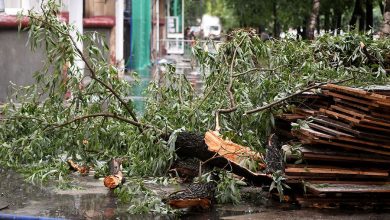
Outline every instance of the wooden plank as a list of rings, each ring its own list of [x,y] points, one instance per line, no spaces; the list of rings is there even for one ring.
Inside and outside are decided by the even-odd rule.
[[[298,175],[319,175],[326,176],[324,175],[337,176],[350,176],[361,176],[380,177],[388,177],[388,172],[386,171],[371,171],[357,170],[342,168],[317,168],[309,167],[301,168],[295,167],[285,168],[285,172],[288,176],[289,174]]]
[[[382,101],[378,101],[375,103],[377,103],[381,106],[388,107],[386,108],[390,107],[390,103],[388,102]]]
[[[356,162],[365,163],[363,162],[378,163],[389,164],[388,160],[373,159],[364,157],[347,157],[338,155],[318,154],[308,153],[304,153],[302,157],[303,159],[307,160],[326,161],[337,161],[349,163],[358,163]]]
[[[303,133],[307,134],[309,136],[319,137],[329,139],[334,139],[335,137],[331,135],[330,135],[317,131],[314,130],[309,128],[300,128],[299,130]]]
[[[362,151],[369,152],[382,155],[390,156],[390,152],[382,150],[372,149],[373,148],[362,147],[357,145],[353,145],[349,144],[341,143],[333,141],[327,141],[319,139],[315,139],[317,140],[312,140],[312,142],[310,143],[324,144],[324,145],[340,147],[346,149]]]
[[[360,124],[371,124],[381,126],[385,129],[388,128],[390,129],[390,124],[388,122],[375,119],[371,117],[365,117],[362,119],[361,120]],[[390,133],[390,130],[389,131]]]
[[[366,99],[362,98],[358,98],[346,95],[341,94],[328,91],[323,91],[324,94],[337,98],[361,104],[368,106],[379,107],[379,104],[376,103]]]
[[[318,195],[318,194],[329,193],[383,193],[390,194],[390,185],[388,184],[373,185],[373,184],[368,185],[360,184],[336,184],[332,183],[316,184],[309,182],[305,184],[306,189],[307,189],[312,193]]]
[[[315,184],[340,184],[342,185],[347,184],[351,184],[368,185],[390,185],[390,181],[356,181],[346,180],[311,180],[310,183]]]
[[[301,143],[306,144],[311,144],[316,143],[315,140],[315,139],[319,139],[312,136],[307,136],[306,134],[302,133],[299,131],[295,131],[291,133],[293,134],[293,135],[299,139]]]
[[[378,112],[379,111],[371,111],[371,115],[375,116],[376,117],[383,118],[389,120],[390,120],[390,114]]]
[[[319,112],[316,110],[307,109],[299,108],[294,108],[293,111],[294,113],[306,116],[312,116],[317,114]]]
[[[313,122],[329,127],[339,130],[343,131],[343,133],[348,133],[354,136],[363,140],[367,140],[375,142],[390,143],[390,136],[382,135],[381,135],[377,133],[369,133],[352,129],[351,126],[345,123],[331,119],[331,118],[324,116],[319,116],[312,118]]]
[[[324,116],[318,116],[311,119],[313,120],[313,121],[320,124],[327,126],[353,134],[356,134],[356,136],[359,132],[351,128],[351,127],[349,124],[334,120],[328,117]]]
[[[338,140],[340,140],[348,142],[360,144],[370,146],[381,148],[388,149],[390,149],[390,145],[382,143],[378,143],[374,142],[366,141],[355,138],[347,137],[339,137]]]
[[[359,109],[349,107],[339,103],[338,104],[329,106],[331,109],[344,113],[345,113],[355,118],[364,119],[363,121],[367,120],[367,123],[377,124],[378,125],[386,127],[390,127],[390,117],[387,121],[386,118],[381,117],[385,114],[379,115],[378,116],[380,117],[375,117],[374,115],[370,115],[370,113],[369,112],[365,112]],[[358,106],[360,105],[356,105],[354,106]]]
[[[337,119],[343,119],[345,121],[357,124],[361,121],[357,119],[352,117],[329,110],[321,108],[320,111],[320,112]]]
[[[366,112],[369,112],[370,110],[369,108],[362,105],[347,101],[347,100],[340,99],[338,98],[334,98],[335,103],[340,105],[353,107],[354,108],[359,109]]]
[[[380,127],[374,125],[370,125],[363,123],[358,123],[354,124],[354,126],[362,128],[366,128],[367,129],[372,130],[372,132],[377,131],[382,132],[388,134],[390,134],[390,130],[386,128]]]
[[[314,123],[308,123],[308,126],[312,128],[329,134],[333,136],[340,137],[355,137],[346,133],[331,129],[332,128],[328,128]]]
[[[303,159],[316,160],[334,161],[353,162],[366,162],[373,163],[390,164],[390,157],[385,157],[372,154],[363,153],[365,154],[358,153],[348,152],[337,151],[329,149],[320,149],[315,147],[303,145],[299,149],[302,154]]]
[[[385,101],[389,98],[388,97],[384,95],[379,94],[370,92],[360,89],[348,87],[332,84],[326,84],[328,85],[324,85],[322,88],[333,91],[336,91],[351,95],[358,97],[359,97],[372,100]]]
[[[351,122],[353,126],[358,127],[365,128],[382,132],[389,133],[390,135],[390,129],[379,127],[377,122],[374,126],[373,123],[369,124],[364,124],[368,122],[366,121],[362,123],[361,124],[361,120],[347,115],[329,110],[325,109],[320,109],[320,112],[325,114],[326,115],[337,119],[341,119],[346,122]]]
[[[331,110],[335,110],[339,112],[344,113],[351,116],[352,117],[361,119],[364,118],[365,114],[360,113],[357,111],[353,109],[346,107],[344,107],[336,105],[331,105],[330,108]]]

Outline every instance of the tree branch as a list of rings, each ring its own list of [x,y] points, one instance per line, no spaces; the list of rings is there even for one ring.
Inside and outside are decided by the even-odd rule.
[[[107,84],[97,77],[96,73],[94,70],[87,61],[86,57],[83,55],[82,51],[78,48],[76,43],[72,37],[68,34],[71,40],[73,45],[76,49],[80,57],[86,65],[89,70],[90,70],[91,74],[91,78],[95,80],[111,92],[125,108],[131,116],[134,121],[137,122],[138,122],[138,120],[134,112],[127,104],[124,99],[122,99],[118,93],[111,87]]]
[[[220,128],[219,121],[219,117],[220,113],[225,113],[223,114],[230,113],[237,110],[237,107],[234,99],[232,85],[233,87],[233,79],[234,81],[233,72],[233,66],[235,59],[237,51],[237,50],[243,42],[245,38],[243,38],[239,43],[235,49],[233,55],[232,60],[230,65],[229,78],[229,82],[226,89],[229,99],[230,104],[230,108],[224,109],[217,109],[215,113],[215,131],[219,132]]]
[[[112,93],[116,98],[125,108],[135,122],[138,122],[136,115],[132,109],[128,106],[125,100],[121,98],[119,94],[110,86],[97,77],[96,71],[94,69],[87,60],[87,59],[79,48],[78,48],[76,43],[72,36],[71,36],[69,32],[65,32],[58,28],[50,24],[45,20],[40,19],[40,18],[29,15],[28,16],[29,18],[38,20],[54,29],[60,33],[66,36],[71,40],[72,44],[72,45],[75,49],[78,55],[82,60],[84,62],[88,69],[91,73],[91,78],[98,82],[100,84]],[[141,131],[142,133],[142,129],[140,126]],[[45,13],[44,11],[44,15],[46,15]]]
[[[162,131],[157,128],[151,125],[143,124],[118,115],[110,113],[94,113],[96,114],[85,115],[78,117],[75,118],[66,122],[52,126],[51,128],[54,129],[58,128],[63,127],[76,122],[91,118],[101,117],[112,118],[131,124],[139,128],[143,128],[141,129],[147,128],[151,128],[157,131]]]
[[[246,71],[242,73],[240,73],[233,75],[233,77],[237,77],[250,73],[254,71],[272,72],[273,72],[278,69],[286,65],[282,65],[280,66],[276,66],[278,67],[268,69],[266,68],[253,68]]]
[[[317,88],[321,86],[329,83],[332,84],[338,84],[346,82],[354,79],[353,77],[347,79],[335,82],[325,82],[314,85],[306,88],[288,96],[279,100],[264,106],[253,109],[245,112],[244,115],[248,115],[251,114],[268,109],[279,105],[285,101],[291,98],[303,93],[312,89]]]

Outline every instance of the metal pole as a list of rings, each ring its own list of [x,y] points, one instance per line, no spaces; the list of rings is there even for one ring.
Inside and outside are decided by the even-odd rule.
[[[5,11],[5,7],[4,0],[0,0],[0,12],[4,12]]]
[[[156,35],[157,35],[156,38],[156,53],[158,59],[159,56],[160,38],[160,29],[159,31],[160,27],[160,23],[159,6],[159,0],[156,0],[156,26],[157,24]]]
[[[78,40],[77,36],[77,32],[81,34],[82,36],[83,32],[83,1],[77,1],[71,0],[73,1],[69,1],[69,24],[73,24],[75,26],[75,30],[70,32],[70,34],[76,43],[77,47],[82,51],[83,51],[83,44],[82,40]],[[83,62],[80,58],[76,59],[76,66],[70,68],[74,70],[73,71],[77,72],[81,75],[83,74],[84,64],[84,62]]]
[[[123,41],[124,13],[124,0],[116,0],[115,9],[115,52],[116,62],[120,71],[121,72],[122,72],[124,68],[123,55]]]

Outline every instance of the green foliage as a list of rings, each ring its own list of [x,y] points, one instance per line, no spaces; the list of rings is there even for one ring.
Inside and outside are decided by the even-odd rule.
[[[220,177],[220,181],[218,181],[218,183],[216,193],[216,198],[219,204],[220,203],[230,203],[237,204],[240,202],[241,198],[239,187],[242,183],[242,182],[236,179],[231,173],[225,172],[221,172]]]
[[[138,121],[146,126],[136,127],[132,100],[127,98],[133,85],[118,78],[118,70],[107,62],[105,40],[96,33],[77,34],[76,40],[83,40],[85,49],[83,56],[77,49],[70,35],[72,28],[56,18],[57,6],[53,0],[43,7],[44,13],[40,14],[30,11],[29,43],[33,49],[39,47],[44,48],[47,54],[44,67],[35,74],[36,84],[18,89],[1,111],[3,116],[0,122],[0,165],[28,170],[31,181],[50,179],[61,181],[67,173],[65,161],[70,158],[95,164],[102,176],[106,171],[98,164],[113,157],[122,157],[126,162],[122,165],[129,176],[159,176],[165,174],[168,166],[175,157],[174,140],[174,131],[168,144],[161,134],[181,129],[202,133],[215,128],[215,114],[217,109],[229,108],[234,105],[238,108],[230,114],[220,114],[221,134],[240,144],[250,147],[259,152],[265,152],[264,145],[266,138],[272,131],[274,123],[274,115],[283,111],[284,107],[273,108],[251,115],[244,114],[248,110],[274,102],[314,83],[355,78],[345,84],[359,86],[388,83],[388,78],[384,68],[386,55],[390,54],[390,39],[374,40],[367,36],[351,34],[335,37],[326,35],[313,42],[296,41],[291,39],[263,41],[251,32],[237,31],[213,53],[198,46],[193,50],[201,65],[204,87],[197,92],[184,75],[175,73],[174,67],[169,66],[158,82],[153,80],[147,90],[144,114]],[[141,213],[151,209],[166,211],[150,192],[146,192],[143,186],[128,184],[117,192],[126,200],[135,202],[134,210]],[[233,178],[222,178],[217,198],[222,202],[238,202],[240,196]],[[275,186],[279,191],[283,185],[282,176],[274,176]],[[87,63],[84,75],[76,66],[81,58]],[[235,105],[228,99],[227,88],[231,83]],[[73,95],[65,101],[64,96],[69,93]],[[144,196],[143,200],[135,198]]]
[[[277,190],[279,195],[280,201],[283,201],[284,193],[284,189],[289,189],[290,187],[284,182],[286,179],[283,172],[281,171],[277,171],[272,174],[273,183],[272,181],[269,191],[271,191],[274,189],[276,189]]]
[[[174,214],[178,211],[173,210],[168,206],[162,202],[161,198],[154,192],[147,187],[142,179],[133,178],[119,188],[115,189],[114,193],[118,198],[120,202],[130,204],[129,209],[128,209],[131,214],[135,214],[155,212],[161,214]]]
[[[55,17],[58,6],[54,1],[50,1],[42,6],[44,14],[38,14],[33,11],[28,11],[31,25],[25,30],[29,32],[29,44],[33,50],[39,46],[45,49],[47,56],[43,69],[33,74],[37,82],[30,86],[15,88],[15,92],[2,110],[3,117],[0,128],[1,147],[0,152],[2,165],[13,167],[40,167],[44,164],[54,170],[60,170],[66,160],[72,158],[94,163],[116,156],[126,157],[129,162],[125,168],[133,175],[158,175],[164,173],[167,162],[172,157],[174,152],[165,150],[166,143],[158,137],[154,130],[146,129],[141,134],[134,126],[119,120],[115,120],[111,117],[93,117],[76,120],[65,127],[63,124],[86,115],[101,114],[109,114],[131,119],[132,101],[128,100],[125,106],[115,95],[122,97],[128,96],[132,86],[128,81],[118,79],[118,70],[113,66],[109,64],[106,58],[107,50],[105,39],[95,32],[83,35],[77,34],[76,39],[84,42],[84,56],[91,69],[85,68],[85,75],[76,65],[82,58],[69,34],[75,29]],[[30,181],[41,178],[58,177],[61,172],[52,172],[48,175],[43,171],[36,172],[32,168]],[[113,89],[116,94],[109,91],[107,86]],[[65,98],[67,94],[72,94],[70,98]]]

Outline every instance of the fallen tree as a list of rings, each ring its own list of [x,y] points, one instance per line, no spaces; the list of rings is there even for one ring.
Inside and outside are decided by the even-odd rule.
[[[283,102],[301,91],[323,83],[340,81],[344,84],[364,85],[387,83],[386,69],[390,64],[381,61],[390,54],[389,39],[373,40],[369,37],[351,34],[336,37],[324,36],[312,42],[298,41],[289,39],[263,42],[256,34],[240,30],[233,33],[229,41],[224,42],[213,54],[196,45],[193,50],[202,67],[202,78],[205,87],[197,91],[185,75],[176,73],[174,67],[168,66],[167,71],[160,75],[160,81],[152,81],[146,91],[145,106],[142,117],[135,110],[133,101],[128,94],[137,84],[136,80],[130,82],[119,78],[117,68],[107,62],[105,39],[94,32],[72,38],[73,27],[61,21],[57,16],[58,7],[53,0],[42,6],[42,14],[29,11],[30,26],[24,31],[29,31],[29,44],[33,49],[40,47],[45,49],[47,56],[43,69],[35,73],[36,84],[18,89],[2,110],[0,133],[0,156],[2,165],[13,167],[27,166],[33,177],[51,178],[62,177],[68,173],[68,167],[63,165],[65,160],[79,158],[93,163],[119,156],[125,157],[127,161],[123,168],[131,176],[157,176],[164,175],[172,161],[177,157],[197,157],[205,163],[228,170],[258,185],[270,183],[271,179],[263,174],[258,174],[210,150],[204,140],[204,134],[210,130],[215,130],[238,145],[247,146],[254,152],[265,153],[266,140],[273,128],[274,114],[290,107]],[[84,52],[77,47],[77,40],[84,40]],[[79,62],[85,63],[85,72],[77,66]],[[137,73],[129,73],[129,77],[137,79]],[[65,99],[65,94],[71,94],[70,98]]]
[[[181,157],[195,157],[203,161],[203,164],[207,163],[207,165],[227,170],[239,176],[244,177],[250,182],[259,185],[269,185],[272,180],[269,176],[262,174],[253,172],[237,163],[222,156],[217,153],[210,150],[205,141],[204,135],[186,132],[182,132],[178,134],[175,145],[176,149],[176,154]]]

